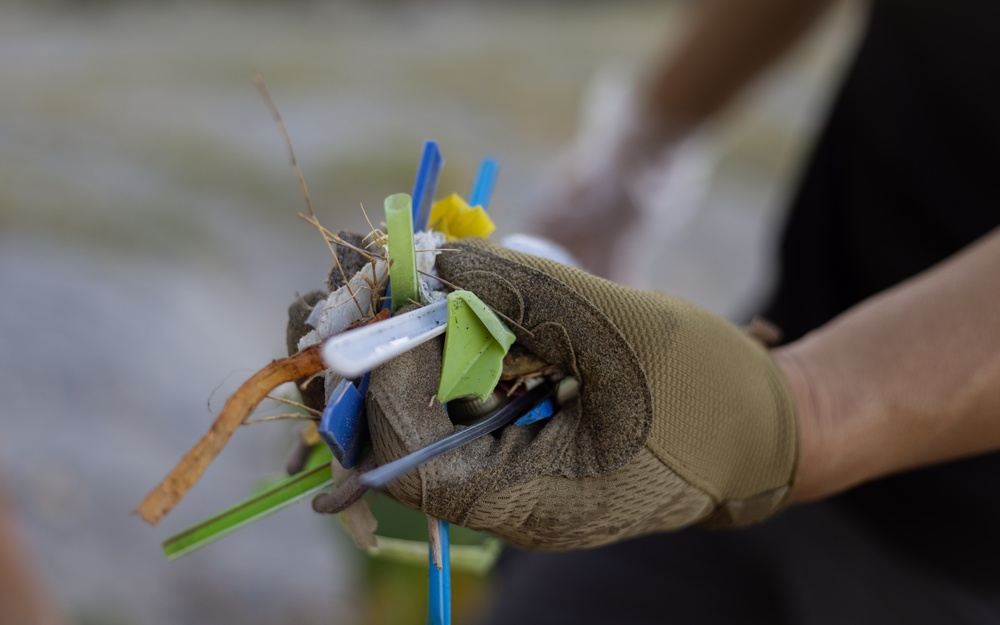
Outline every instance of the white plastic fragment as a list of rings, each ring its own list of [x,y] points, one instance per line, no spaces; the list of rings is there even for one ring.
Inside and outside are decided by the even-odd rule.
[[[388,264],[380,259],[376,259],[371,263],[367,264],[349,280],[347,284],[342,286],[316,305],[306,322],[315,329],[304,335],[299,341],[298,346],[299,350],[321,342],[327,338],[343,331],[353,323],[377,312],[372,302],[372,285],[379,285],[388,272]],[[327,400],[339,381],[340,375],[329,369],[325,371],[324,378]]]
[[[423,303],[432,303],[446,298],[447,292],[441,282],[433,278],[438,275],[436,269],[436,257],[443,252],[439,250],[445,242],[444,234],[434,231],[419,231],[414,234],[414,246],[420,294]]]
[[[344,285],[335,291],[325,300],[318,303],[305,322],[316,330],[308,333],[300,339],[298,346],[300,350],[317,343],[344,330],[352,323],[378,312],[372,304],[372,285],[378,285],[383,279],[388,269],[387,262],[376,258],[373,263],[367,264]]]

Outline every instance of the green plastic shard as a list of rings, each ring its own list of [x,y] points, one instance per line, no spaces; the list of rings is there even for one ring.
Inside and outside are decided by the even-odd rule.
[[[490,571],[498,558],[502,545],[501,540],[491,537],[479,545],[450,545],[451,570],[483,575]],[[419,541],[376,535],[377,547],[366,547],[367,554],[373,557],[406,564],[428,567],[428,544],[424,541]]]
[[[388,196],[384,204],[389,241],[390,283],[392,306],[393,312],[410,303],[419,302],[419,289],[413,241],[412,201],[410,195],[404,193]]]
[[[454,291],[448,295],[448,318],[442,368],[437,397],[443,403],[459,397],[474,395],[483,400],[492,392],[500,378],[503,358],[516,337],[487,306],[474,293],[467,291]]]
[[[332,473],[330,463],[332,456],[325,445],[319,445],[320,451],[312,454],[305,470],[266,489],[254,496],[166,540],[163,544],[163,552],[168,560],[174,560],[195,551],[232,533],[333,485]]]

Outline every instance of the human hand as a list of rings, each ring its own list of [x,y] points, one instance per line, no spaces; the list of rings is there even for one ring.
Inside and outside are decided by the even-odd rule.
[[[574,144],[559,157],[545,178],[544,190],[533,211],[532,232],[564,247],[586,270],[619,283],[640,287],[648,280],[649,265],[658,249],[688,222],[702,202],[712,171],[711,148],[702,134],[667,122],[626,102],[605,121],[590,121],[581,132]]]
[[[620,282],[628,279],[631,273],[629,266],[631,234],[639,223],[642,215],[628,189],[625,178],[617,169],[610,168],[600,171],[584,173],[569,169],[559,178],[560,184],[552,188],[539,204],[539,209],[534,212],[533,232],[562,246],[586,269],[596,275]]]
[[[457,250],[440,255],[436,265],[443,279],[473,292],[507,319],[522,346],[580,380],[580,395],[540,426],[508,426],[498,438],[484,437],[432,461],[389,485],[390,493],[404,503],[443,520],[495,533],[518,547],[552,550],[592,547],[631,537],[695,524],[736,525],[755,522],[774,512],[783,503],[793,477],[797,450],[795,414],[788,389],[766,350],[731,324],[687,302],[656,293],[633,290],[553,262],[513,252],[481,240],[469,239],[450,244]],[[442,405],[428,402],[437,388],[441,354],[441,342],[429,342],[373,371],[368,398],[369,422],[377,461],[384,465],[455,431]]]

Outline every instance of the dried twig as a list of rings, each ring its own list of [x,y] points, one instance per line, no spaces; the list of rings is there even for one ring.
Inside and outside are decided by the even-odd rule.
[[[300,187],[309,217],[318,228],[322,234],[324,229],[320,226],[315,214],[305,180],[297,159],[291,139],[284,121],[265,84],[259,73],[255,73],[253,79],[257,88],[274,118],[284,139],[291,162],[292,167]],[[348,282],[349,278],[341,265],[339,258],[327,240],[327,245],[341,274],[345,284]],[[362,308],[358,304],[359,311]]]
[[[200,477],[207,467],[220,452],[234,432],[254,410],[270,391],[281,384],[309,376],[325,368],[320,352],[321,344],[309,347],[290,357],[274,361],[256,373],[230,397],[208,432],[181,460],[162,482],[149,493],[134,511],[150,524],[155,525],[177,504]]]
[[[316,379],[321,377],[325,375],[325,370],[320,370],[310,376],[303,381],[299,386],[299,391],[305,391],[308,386]]]
[[[317,410],[299,402],[283,397],[268,394],[266,398],[277,402],[291,406],[306,411],[314,416],[321,417],[322,415],[321,411]]]
[[[374,243],[381,248],[386,248],[388,240],[387,234],[380,229],[375,227],[372,223],[362,203],[361,208],[364,216],[369,226],[370,230],[369,234],[365,238],[371,238],[373,243]]]
[[[212,401],[217,393],[223,386],[235,373],[243,371],[251,371],[251,369],[245,368],[240,368],[229,372],[211,391],[207,400],[206,401],[206,406],[209,414],[216,414],[212,408]]]
[[[309,215],[315,217],[307,187],[301,169],[298,164],[293,145],[283,119],[268,90],[260,74],[256,72],[253,76],[253,80],[265,103],[272,114],[280,130],[284,140],[291,160],[291,164],[296,175]]]

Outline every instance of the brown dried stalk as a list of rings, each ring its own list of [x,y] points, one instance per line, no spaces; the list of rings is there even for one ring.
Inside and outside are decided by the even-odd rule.
[[[321,343],[306,348],[290,357],[273,361],[250,378],[229,398],[208,432],[181,460],[162,482],[147,495],[135,510],[145,521],[155,526],[177,504],[200,477],[208,466],[221,451],[235,430],[251,415],[258,405],[273,389],[281,384],[312,375],[324,369],[325,365],[320,355]]]

